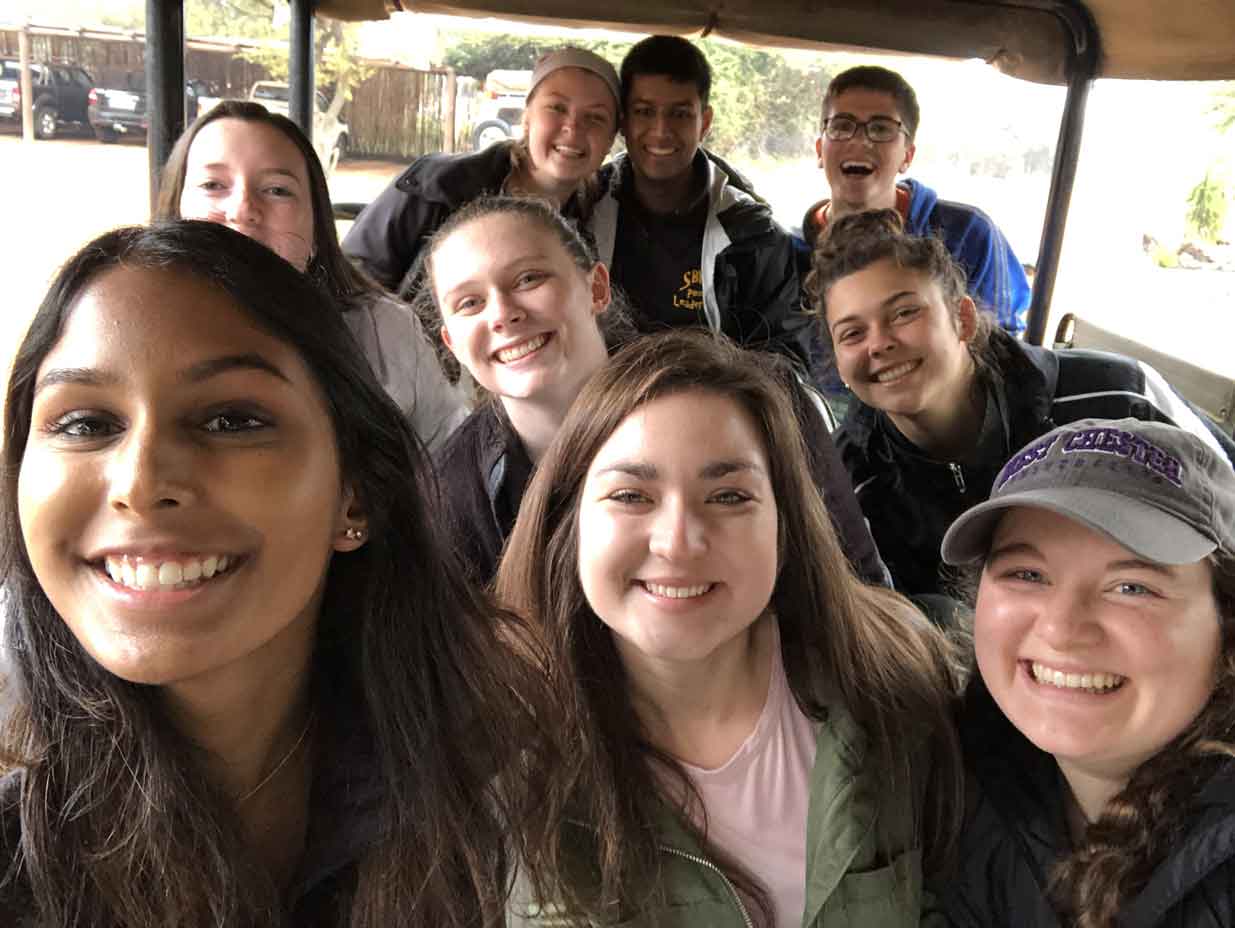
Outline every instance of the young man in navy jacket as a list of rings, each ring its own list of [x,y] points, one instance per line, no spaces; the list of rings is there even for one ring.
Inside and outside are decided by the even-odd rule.
[[[786,354],[801,371],[806,367],[809,320],[802,310],[793,240],[738,172],[701,146],[712,124],[710,65],[697,47],[679,36],[655,35],[636,44],[621,63],[622,129],[627,151],[601,170],[603,195],[591,213],[589,227],[614,282],[629,299],[636,326],[644,331],[683,326],[704,326],[727,335],[743,346]]]

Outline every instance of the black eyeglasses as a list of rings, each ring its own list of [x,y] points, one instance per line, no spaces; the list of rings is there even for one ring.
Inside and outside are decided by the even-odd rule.
[[[893,141],[899,133],[909,134],[903,123],[889,117],[877,116],[865,121],[858,120],[850,115],[837,115],[824,120],[824,133],[828,139],[836,141],[849,140],[855,136],[859,128],[863,129],[868,140],[874,143],[885,143]]]

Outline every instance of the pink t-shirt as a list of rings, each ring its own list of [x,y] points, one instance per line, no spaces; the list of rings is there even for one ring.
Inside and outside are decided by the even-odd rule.
[[[775,907],[777,928],[799,928],[803,917],[805,884],[806,828],[808,814],[810,777],[816,752],[817,725],[804,715],[788,690],[778,638],[771,647],[773,664],[767,699],[755,729],[727,762],[714,770],[683,764],[698,789],[708,812],[708,839],[732,856],[767,889]]]

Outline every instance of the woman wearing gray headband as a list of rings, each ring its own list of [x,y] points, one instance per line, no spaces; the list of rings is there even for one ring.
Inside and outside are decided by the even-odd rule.
[[[944,536],[942,555],[948,564],[980,566],[974,617],[975,672],[965,695],[960,724],[972,800],[954,874],[937,888],[943,922],[963,926],[1227,926],[1235,924],[1235,471],[1207,443],[1172,425],[1125,420],[1085,420],[1051,431],[1014,455],[996,479],[991,498],[959,517]]]
[[[596,173],[613,144],[619,124],[620,94],[617,72],[608,61],[589,51],[568,46],[542,55],[536,62],[524,112],[522,140],[497,144],[478,152],[460,155],[429,154],[417,160],[364,210],[342,243],[345,254],[356,260],[385,287],[407,297],[419,289],[421,249],[435,230],[457,209],[481,195],[512,194],[546,198],[571,219],[585,218],[598,196]]]

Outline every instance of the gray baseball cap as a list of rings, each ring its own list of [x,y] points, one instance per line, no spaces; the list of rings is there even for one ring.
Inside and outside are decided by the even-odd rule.
[[[1175,426],[1132,419],[1109,420],[1089,419],[1062,426],[1033,441],[1010,459],[997,477],[990,498],[961,515],[948,529],[941,546],[944,561],[955,566],[979,560],[988,553],[991,536],[1005,511],[1023,505],[1046,509],[1077,521],[1105,535],[1140,558],[1163,564],[1191,564],[1218,550],[1235,555],[1235,472],[1226,457],[1199,437]]]
[[[620,114],[621,106],[620,85],[618,75],[612,64],[593,52],[575,47],[565,47],[542,54],[534,64],[532,79],[527,96],[529,100],[541,82],[553,73],[563,68],[579,68],[595,75],[605,83],[612,94],[615,102],[615,112]]]

